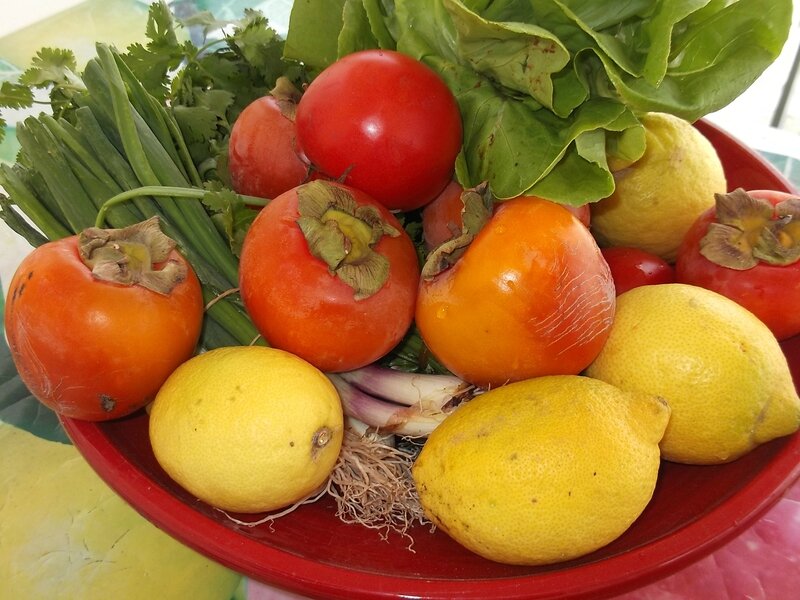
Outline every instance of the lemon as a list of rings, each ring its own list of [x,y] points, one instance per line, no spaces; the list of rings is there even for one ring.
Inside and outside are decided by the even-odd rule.
[[[157,461],[175,481],[198,498],[215,507],[229,511],[245,513],[265,512],[288,506],[308,496],[324,483],[334,468],[341,446],[343,430],[342,408],[337,392],[322,372],[295,355],[273,348],[251,346],[219,348],[196,356],[179,367],[167,380],[158,393],[151,408],[149,430],[151,443]]]
[[[616,315],[607,343],[585,373],[624,389],[663,396],[670,406],[673,414],[660,445],[664,458],[677,462],[695,464],[716,464],[734,460],[763,442],[793,433],[800,425],[800,404],[786,359],[774,335],[751,313],[733,301],[715,292],[698,287],[677,283],[635,288],[619,296]]]
[[[712,144],[687,121],[665,113],[647,113],[640,118],[645,131],[646,149],[642,157],[631,165],[615,172],[615,192],[610,196],[591,205],[591,229],[601,246],[615,246],[634,247],[657,255],[671,263],[675,260],[678,248],[686,232],[700,214],[715,204],[714,194],[727,192],[727,183],[721,162]]]
[[[652,497],[660,464],[658,444],[669,418],[669,407],[655,396],[624,392],[600,381],[576,375],[556,375],[526,380],[495,388],[470,401],[446,418],[428,438],[411,470],[427,518],[465,547],[488,559],[508,564],[533,565],[555,563],[587,554],[619,537],[639,515]]]

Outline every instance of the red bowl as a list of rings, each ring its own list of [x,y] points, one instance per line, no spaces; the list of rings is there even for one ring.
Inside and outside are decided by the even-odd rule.
[[[652,501],[626,533],[609,545],[580,559],[545,567],[516,567],[491,562],[471,553],[439,531],[431,533],[427,527],[412,529],[413,548],[407,539],[391,533],[387,541],[376,531],[337,520],[334,503],[326,499],[300,508],[272,523],[249,528],[232,522],[224,514],[193,498],[166,475],[154,458],[148,439],[148,417],[143,411],[127,419],[101,423],[64,419],[62,424],[79,450],[102,478],[145,517],[192,548],[256,580],[314,597],[355,598],[556,598],[601,597],[629,591],[675,571],[713,551],[755,521],[800,475],[800,435],[796,434],[763,445],[735,462],[718,466],[688,466],[664,462]],[[737,140],[705,121],[696,125],[714,144],[723,162],[731,189],[738,187],[794,191],[789,183],[768,163]],[[800,335],[783,343],[796,383],[800,383]]]

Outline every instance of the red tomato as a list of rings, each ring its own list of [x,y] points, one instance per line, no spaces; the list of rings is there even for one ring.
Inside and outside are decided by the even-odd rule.
[[[671,283],[675,281],[675,275],[673,267],[660,257],[636,248],[620,247],[609,247],[601,250],[604,257],[610,268],[615,285],[617,296],[635,287],[654,284]]]
[[[529,198],[519,198],[503,202],[457,262],[447,270],[421,282],[417,303],[416,322],[423,339],[436,357],[455,374],[474,384],[485,387],[550,374],[578,374],[595,358],[607,338],[615,310],[615,293],[610,271],[589,231],[564,207],[547,201]]]
[[[419,276],[418,258],[413,243],[395,217],[383,206],[363,192],[334,182],[316,181],[298,187],[275,198],[256,217],[244,240],[240,264],[240,289],[245,306],[254,323],[269,344],[297,355],[326,372],[348,371],[372,363],[384,355],[400,341],[411,325]],[[303,199],[310,189],[332,196],[343,194],[363,210],[374,210],[383,222],[395,229],[396,235],[382,234],[371,250],[388,262],[388,277],[376,293],[357,300],[354,290],[326,262],[314,255],[299,223]],[[363,227],[346,218],[338,223],[338,229],[346,233],[348,245],[355,249],[365,247],[359,231]],[[334,222],[327,217],[336,210],[326,209],[321,218],[327,228],[337,229]],[[355,250],[349,254],[355,257],[361,250]]]
[[[424,243],[427,250],[431,250],[444,242],[457,236],[461,233],[462,225],[462,210],[464,205],[460,197],[464,189],[457,181],[451,181],[435,199],[424,207],[421,213]]]
[[[307,156],[317,168],[328,176],[364,191],[392,210],[410,210],[422,206],[433,199],[449,183],[462,139],[462,126],[458,106],[450,90],[432,69],[404,54],[386,50],[367,50],[347,55],[327,68],[310,83],[298,105],[296,119],[298,137]]]
[[[278,100],[272,96],[264,96],[250,103],[241,113],[232,127],[228,149],[228,165],[233,189],[241,194],[270,199],[304,182],[308,177],[309,166],[296,141],[295,126],[292,113],[282,109]]]
[[[711,208],[701,215],[688,231],[679,250],[675,267],[677,281],[710,289],[730,298],[748,309],[767,325],[780,341],[800,333],[800,261],[781,266],[760,262],[751,268],[740,270],[716,264],[701,254],[701,240],[707,233],[710,225],[717,220],[716,208]],[[764,190],[748,191],[751,197],[765,200],[774,206],[781,202],[798,197],[784,192]]]
[[[461,233],[463,201],[461,199],[461,194],[465,189],[455,181],[451,181],[437,197],[423,208],[422,217],[423,237],[426,249],[430,250]],[[572,213],[588,228],[590,221],[590,206],[586,204],[581,206],[561,205]],[[527,198],[537,198],[533,196],[523,196]]]
[[[194,353],[201,329],[204,307],[200,285],[194,273],[180,254],[173,250],[167,259],[186,266],[186,276],[167,296],[137,285],[127,286],[97,280],[79,256],[77,235],[41,245],[23,259],[11,281],[5,315],[5,327],[12,357],[22,380],[37,399],[61,415],[84,420],[100,421],[125,416],[148,404],[171,372]]]

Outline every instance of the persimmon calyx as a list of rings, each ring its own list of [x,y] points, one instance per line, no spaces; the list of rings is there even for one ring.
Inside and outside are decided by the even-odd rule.
[[[376,207],[367,205],[359,205],[348,190],[322,180],[315,180],[300,186],[297,191],[299,216],[297,223],[304,235],[311,254],[325,263],[330,272],[353,289],[355,300],[366,299],[379,291],[388,278],[390,265],[387,258],[373,249],[383,236],[397,237],[401,232],[385,221]]]
[[[186,278],[187,268],[185,264],[169,257],[171,252],[176,246],[176,242],[164,234],[161,230],[158,216],[154,217],[121,229],[104,229],[92,227],[83,230],[78,237],[78,247],[80,258],[91,271],[94,278],[99,280],[126,286],[139,285],[162,295],[168,295],[172,289]]]
[[[737,270],[747,270],[761,263],[785,266],[800,260],[800,198],[789,198],[773,206],[770,202],[752,196],[740,188],[726,194],[715,194],[716,220],[710,224],[707,232],[700,242],[700,253],[710,261],[722,266]]]
[[[302,94],[300,90],[285,76],[281,76],[276,79],[275,86],[270,90],[270,94],[276,101],[282,115],[291,121],[295,121],[296,108]]]
[[[494,200],[486,182],[474,188],[464,190],[461,195],[463,206],[461,213],[462,221],[462,227],[460,235],[446,241],[431,251],[422,268],[421,275],[423,279],[431,279],[440,273],[454,265],[465,252],[477,234],[491,217]]]

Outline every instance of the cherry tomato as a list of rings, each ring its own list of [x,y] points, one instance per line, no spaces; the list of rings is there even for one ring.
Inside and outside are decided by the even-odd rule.
[[[244,304],[255,325],[270,345],[291,352],[327,372],[347,371],[372,363],[387,353],[401,340],[412,322],[419,275],[418,259],[413,243],[396,218],[382,205],[363,192],[340,184],[319,180],[302,185],[275,198],[258,214],[245,237],[240,263],[240,288]],[[357,216],[368,214],[375,227],[389,226],[387,231],[378,235]],[[320,253],[314,242],[332,230],[335,243],[324,243]],[[371,278],[375,265],[388,267],[383,280],[377,282]],[[353,286],[349,276],[354,273],[359,285]],[[365,288],[360,287],[362,276],[367,278]],[[306,210],[313,203],[316,210]]]
[[[607,338],[615,310],[615,291],[610,271],[588,229],[562,206],[543,200],[528,198],[518,198],[501,203],[461,257],[450,267],[438,274],[422,280],[417,301],[416,322],[423,339],[436,357],[455,374],[474,384],[485,387],[548,374],[578,374],[595,358]]]
[[[37,399],[61,415],[84,420],[103,421],[127,415],[149,403],[171,372],[194,353],[201,329],[204,307],[200,284],[185,259],[173,249],[166,262],[181,266],[186,274],[166,296],[138,285],[127,286],[98,280],[79,256],[77,235],[41,245],[23,259],[10,283],[5,316],[5,327],[12,357],[22,380]]]
[[[782,340],[800,334],[800,260],[785,265],[771,264],[757,259],[751,267],[733,268],[716,263],[703,254],[703,241],[712,225],[719,224],[716,207],[712,208],[701,214],[688,231],[679,250],[675,267],[677,281],[703,287],[717,292],[732,299],[752,312],[769,327],[778,340]],[[778,223],[777,214],[769,209],[785,201],[800,203],[798,196],[783,192],[767,190],[755,190],[747,193],[751,198],[768,202],[764,215],[747,218],[742,222],[754,227],[745,236],[758,234],[763,227],[773,226]],[[796,229],[775,237],[795,245],[795,250],[800,242],[800,232]],[[800,219],[795,218],[785,221],[789,227],[799,227]]]
[[[255,100],[242,111],[232,127],[228,149],[228,166],[233,189],[242,194],[270,199],[304,182],[308,176],[309,168],[305,157],[296,140],[292,100],[268,95]]]
[[[603,255],[610,268],[615,285],[617,296],[635,287],[654,284],[671,283],[675,281],[675,275],[673,267],[660,257],[636,248],[622,247],[610,247],[601,249]]]
[[[298,138],[308,158],[323,174],[364,191],[392,210],[410,210],[422,206],[433,199],[450,181],[462,139],[462,127],[458,105],[449,89],[434,71],[409,56],[389,50],[366,50],[347,55],[328,67],[310,83],[298,105],[296,119]]]
[[[451,181],[435,199],[424,207],[421,214],[422,218],[423,236],[426,249],[430,250],[460,234],[462,225],[462,216],[461,212],[464,206],[460,196],[464,189],[457,181]],[[590,221],[590,206],[587,204],[580,206],[562,205],[572,213],[588,228]],[[532,196],[524,196],[530,198],[537,198]]]

